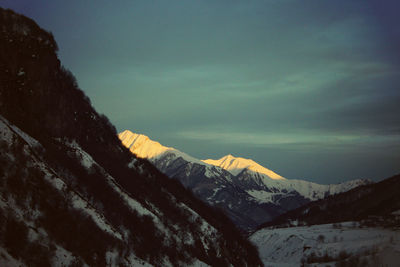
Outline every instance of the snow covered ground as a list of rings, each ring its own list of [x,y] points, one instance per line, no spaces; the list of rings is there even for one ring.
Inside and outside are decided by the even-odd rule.
[[[307,259],[312,262],[308,266],[334,266],[338,262],[340,258],[350,260],[352,256],[365,266],[399,266],[400,262],[400,231],[380,228],[359,228],[358,223],[354,222],[345,222],[338,224],[330,224],[309,226],[272,229],[261,229],[253,234],[250,239],[258,248],[262,260],[266,266],[301,266],[302,260],[305,261],[305,266],[307,266]],[[326,254],[328,261],[322,259]]]

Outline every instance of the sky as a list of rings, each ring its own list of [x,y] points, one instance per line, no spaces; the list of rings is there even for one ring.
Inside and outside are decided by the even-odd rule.
[[[120,132],[126,129],[144,134],[166,146],[171,146],[200,159],[217,158],[230,154],[251,159],[287,178],[303,179],[320,183],[335,183],[357,178],[368,178],[376,181],[400,173],[400,18],[398,14],[400,3],[396,0],[279,0],[265,0],[241,1],[231,0],[107,1],[103,0],[37,1],[0,0],[0,6],[12,9],[34,19],[42,28],[52,32],[59,46],[59,56],[62,62],[77,78],[80,88],[88,95],[97,111],[106,115]]]

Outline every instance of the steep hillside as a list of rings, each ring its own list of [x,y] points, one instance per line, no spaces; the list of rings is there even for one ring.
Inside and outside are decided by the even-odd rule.
[[[389,178],[378,183],[361,186],[347,192],[328,197],[328,198],[312,202],[297,209],[291,211],[278,217],[274,220],[263,225],[259,228],[271,226],[310,225],[328,223],[332,223],[346,221],[358,221],[362,220],[371,221],[370,223],[382,225],[393,225],[400,224],[400,220],[395,217],[392,213],[400,210],[400,174]]]
[[[243,238],[231,222],[219,211],[209,207],[198,200],[178,182],[163,175],[147,161],[135,157],[120,143],[114,128],[105,116],[98,114],[91,105],[89,100],[79,88],[73,75],[62,67],[57,57],[57,46],[51,34],[43,30],[32,20],[8,10],[0,9],[0,182],[0,265],[51,266],[148,266],[185,266],[189,265],[202,266],[261,266],[256,249]]]
[[[355,187],[369,182],[365,180],[356,180],[334,185],[322,185],[301,180],[286,179],[272,171],[251,160],[228,155],[218,160],[199,160],[173,148],[164,146],[144,135],[127,130],[119,134],[121,141],[131,152],[139,157],[149,159],[159,170],[167,175],[180,181],[185,187],[189,188],[200,198],[212,205],[221,207],[235,223],[244,231],[252,231],[259,225],[274,218],[279,215],[313,200],[320,199],[326,196],[349,190]]]

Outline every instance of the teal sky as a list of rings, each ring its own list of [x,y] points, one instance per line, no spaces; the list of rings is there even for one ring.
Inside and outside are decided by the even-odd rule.
[[[298,178],[324,183],[332,183],[357,178],[382,179],[400,172],[400,22],[398,1],[352,0],[327,0],[181,1],[126,1],[77,1],[30,1],[2,0],[0,5],[31,17],[42,27],[53,33],[60,48],[59,55],[63,64],[74,73],[80,86],[90,98],[98,111],[107,115],[120,131],[126,129],[145,134],[167,146],[172,146],[198,158],[218,158],[228,153],[252,159],[287,178]]]

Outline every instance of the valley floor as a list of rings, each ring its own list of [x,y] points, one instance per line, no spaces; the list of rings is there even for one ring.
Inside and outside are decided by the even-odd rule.
[[[357,222],[344,222],[344,223],[272,229],[262,229],[253,234],[250,239],[258,248],[262,260],[265,266],[303,266],[345,266],[399,266],[400,260],[400,231],[390,229],[366,227],[360,228]]]

